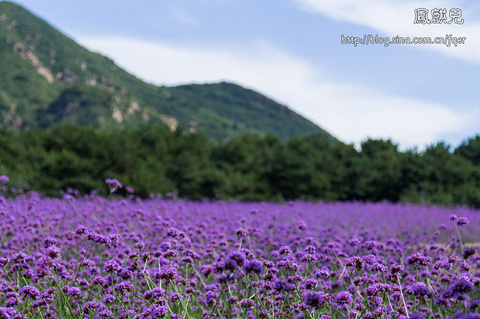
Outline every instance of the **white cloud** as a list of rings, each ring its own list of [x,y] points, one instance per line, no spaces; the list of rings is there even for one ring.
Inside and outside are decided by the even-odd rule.
[[[403,148],[417,146],[422,147],[437,140],[444,134],[460,132],[472,124],[473,118],[472,114],[460,114],[444,105],[389,95],[357,85],[333,82],[329,77],[298,57],[288,54],[264,42],[259,42],[239,48],[225,49],[194,47],[183,45],[160,44],[124,38],[85,37],[79,40],[92,50],[97,50],[113,58],[120,66],[146,80],[157,84],[174,85],[194,82],[201,83],[207,82],[230,81],[255,89],[291,107],[296,111],[312,120],[342,140],[358,144],[368,136],[375,138],[391,138]]]
[[[431,0],[427,1],[411,0],[396,1],[384,0],[367,0],[363,1],[353,0],[294,0],[304,9],[320,13],[331,18],[352,23],[374,29],[382,35],[392,37],[398,35],[407,37],[443,37],[448,34],[457,37],[466,37],[465,45],[447,47],[443,45],[408,45],[413,48],[431,50],[453,57],[480,63],[480,27],[480,21],[474,19],[475,14],[469,14],[470,10],[478,13],[478,6],[462,1]],[[441,24],[422,25],[413,23],[415,16],[413,11],[417,8],[425,8],[429,10],[436,8],[444,8],[448,11],[452,8],[458,8],[462,9],[463,26],[453,23],[449,25]],[[351,36],[363,36],[363,34],[353,35]]]

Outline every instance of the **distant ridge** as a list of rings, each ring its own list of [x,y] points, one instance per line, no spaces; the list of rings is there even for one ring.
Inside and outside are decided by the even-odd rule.
[[[232,83],[194,84],[173,87],[157,86],[147,83],[126,72],[105,56],[89,51],[19,5],[8,1],[0,1],[0,126],[21,130],[30,127],[49,127],[55,124],[68,123],[104,129],[119,127],[133,128],[145,125],[166,125],[173,131],[180,126],[191,132],[202,132],[217,140],[234,137],[244,133],[274,134],[284,140],[296,136],[319,134],[331,141],[337,141],[329,133],[288,108],[256,92]]]

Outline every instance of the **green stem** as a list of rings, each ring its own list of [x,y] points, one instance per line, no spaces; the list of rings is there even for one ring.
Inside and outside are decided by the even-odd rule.
[[[409,315],[408,311],[404,297],[403,291],[401,285],[400,278],[397,274],[397,279],[399,286],[399,287],[401,294],[403,304],[406,312],[406,316],[409,317]]]
[[[87,247],[87,250],[83,256],[82,259],[79,264],[79,267],[74,278],[73,283],[72,281],[72,286],[74,286],[77,279],[80,271],[82,267],[81,266],[82,262],[86,259],[85,258],[87,255],[91,247],[91,243],[89,243]]]
[[[463,251],[463,244],[460,232],[458,228],[456,222],[455,224],[455,228],[457,232],[461,246],[461,251]]]

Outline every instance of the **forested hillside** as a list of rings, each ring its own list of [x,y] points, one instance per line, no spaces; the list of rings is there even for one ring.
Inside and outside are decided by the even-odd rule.
[[[124,184],[133,187],[138,195],[147,197],[149,193],[174,193],[178,196],[199,199],[205,198],[251,200],[286,200],[297,199],[328,200],[402,201],[451,204],[456,203],[480,207],[480,137],[472,138],[454,150],[444,143],[433,144],[421,153],[413,151],[400,152],[396,144],[389,140],[365,140],[359,152],[351,145],[333,143],[319,135],[314,135],[282,141],[273,135],[264,136],[249,134],[225,142],[213,142],[205,135],[185,132],[180,129],[173,133],[167,127],[97,131],[89,128],[74,126],[57,126],[48,130],[33,129],[22,132],[3,130],[0,135],[0,171],[11,177],[10,186],[27,190],[37,190],[49,195],[59,195],[59,189],[75,188],[84,193],[97,189],[106,194],[107,189],[104,183],[106,178],[116,178]]]
[[[304,136],[310,134],[320,134],[331,141],[336,140],[329,133],[285,106],[259,93],[233,83],[192,84],[172,87],[153,85],[135,77],[116,65],[111,59],[86,49],[43,20],[16,4],[6,1],[0,1],[0,126],[20,130],[35,127],[47,128],[57,124],[72,124],[86,126],[97,129],[136,128],[144,125],[153,126],[166,126],[174,131],[179,125],[190,131],[201,132],[216,140],[221,140],[238,136],[245,133],[274,134],[285,140],[295,136]]]

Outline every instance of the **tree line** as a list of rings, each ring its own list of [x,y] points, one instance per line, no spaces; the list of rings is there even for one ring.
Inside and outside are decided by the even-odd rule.
[[[192,199],[233,199],[245,201],[277,201],[303,199],[307,200],[348,201],[352,200],[452,204],[463,204],[480,208],[480,136],[472,137],[454,149],[442,142],[430,145],[422,153],[415,150],[401,151],[391,140],[371,139],[365,140],[358,151],[353,145],[329,141],[317,134],[283,141],[272,135],[243,135],[237,138],[220,142],[213,142],[204,135],[184,132],[181,128],[172,133],[165,127],[100,131],[78,126],[62,125],[47,130],[31,129],[21,132],[0,130],[0,173],[10,176],[9,188],[39,191],[49,196],[58,196],[61,189],[74,188],[84,194],[97,189],[103,196],[109,192],[104,179],[114,178],[133,188],[138,196],[145,197],[152,193],[159,194],[173,193],[177,196]]]

